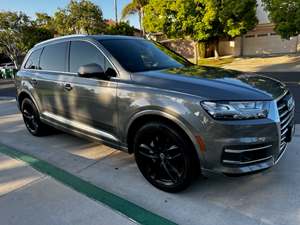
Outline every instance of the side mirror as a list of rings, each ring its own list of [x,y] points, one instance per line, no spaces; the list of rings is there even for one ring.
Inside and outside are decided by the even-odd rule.
[[[80,67],[78,71],[78,75],[81,77],[88,78],[108,79],[108,77],[101,66],[97,64],[93,63],[91,64],[89,64],[81,66]]]

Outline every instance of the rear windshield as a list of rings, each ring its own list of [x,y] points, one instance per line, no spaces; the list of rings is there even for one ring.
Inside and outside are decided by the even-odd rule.
[[[127,39],[121,40],[115,39],[117,40],[99,40],[100,44],[102,44],[119,63],[127,70],[131,72],[140,72],[145,71],[166,69],[173,68],[177,68],[189,65],[192,65],[188,61],[181,56],[161,45],[156,43],[141,39]]]

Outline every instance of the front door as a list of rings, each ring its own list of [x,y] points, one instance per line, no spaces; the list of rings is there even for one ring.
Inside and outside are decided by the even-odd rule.
[[[70,90],[67,97],[69,102],[68,107],[68,111],[72,120],[77,122],[78,128],[93,135],[99,136],[103,139],[115,142],[117,141],[116,136],[117,112],[116,107],[116,98],[117,82],[115,78],[105,80],[100,77],[89,78],[79,77],[78,72],[80,66],[96,63],[102,67],[106,71],[107,69],[112,67],[99,49],[93,44],[87,41],[71,41],[70,45],[69,60],[69,71],[73,76],[72,81],[69,82]]]

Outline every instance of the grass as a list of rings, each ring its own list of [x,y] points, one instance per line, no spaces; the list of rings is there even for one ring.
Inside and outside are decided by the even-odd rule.
[[[226,57],[217,59],[213,58],[206,58],[198,60],[198,65],[212,66],[215,67],[221,67],[234,61],[234,58],[232,57]]]

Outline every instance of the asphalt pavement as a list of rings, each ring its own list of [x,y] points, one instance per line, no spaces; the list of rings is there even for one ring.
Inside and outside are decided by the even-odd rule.
[[[16,94],[15,89],[15,85],[13,80],[6,80],[0,79],[0,98],[9,97],[15,97]]]

